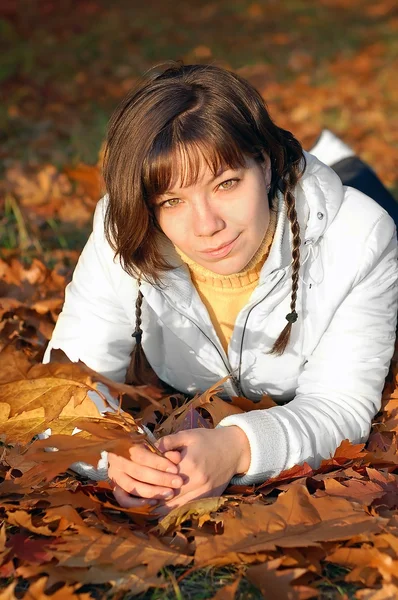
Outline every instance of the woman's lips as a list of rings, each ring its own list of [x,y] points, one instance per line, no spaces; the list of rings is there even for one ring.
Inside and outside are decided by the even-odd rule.
[[[240,235],[240,233],[236,238],[226,245],[217,250],[209,251],[202,251],[201,253],[207,255],[205,256],[210,257],[221,258],[227,256],[232,250],[234,246]]]

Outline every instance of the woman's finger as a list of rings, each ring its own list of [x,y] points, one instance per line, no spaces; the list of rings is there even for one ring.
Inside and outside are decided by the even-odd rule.
[[[129,451],[132,462],[160,471],[174,473],[178,473],[178,469],[176,462],[180,460],[178,456],[180,453],[177,451],[168,452],[168,456],[160,456],[147,448],[142,444],[134,444]]]
[[[169,488],[148,484],[137,480],[122,472],[117,475],[111,473],[109,476],[117,486],[123,490],[128,494],[142,498],[165,500],[170,499],[174,497],[174,490]]]
[[[185,505],[189,501],[207,497],[210,493],[207,491],[203,491],[199,488],[183,494],[182,494],[171,499],[167,501],[160,501],[152,512],[153,516],[161,518],[165,516],[175,508]]]
[[[181,452],[172,450],[173,451],[168,451],[164,453],[164,456],[169,460],[175,464],[178,465],[180,462],[182,458]]]
[[[123,457],[111,454],[111,457],[108,453],[108,461],[110,466],[108,468],[108,475],[118,484],[124,487],[121,483],[121,476],[126,475],[133,479],[143,483],[162,488],[178,488],[182,486],[183,482],[182,478],[176,473],[169,473],[148,467]],[[129,493],[135,493],[125,488]]]
[[[134,497],[129,494],[117,485],[114,486],[113,493],[115,498],[119,505],[125,508],[129,508],[140,507],[147,505],[154,506],[158,504],[158,500],[144,498]]]

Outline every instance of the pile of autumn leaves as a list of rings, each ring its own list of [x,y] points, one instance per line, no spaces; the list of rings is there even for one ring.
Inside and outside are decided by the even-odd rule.
[[[86,462],[96,464],[103,449],[127,456],[132,444],[146,444],[155,451],[152,443],[136,429],[140,422],[150,425],[158,436],[193,427],[213,427],[228,413],[252,409],[250,401],[238,397],[230,404],[218,398],[216,387],[191,400],[168,395],[148,386],[134,387],[109,381],[81,363],[71,363],[60,350],[55,353],[50,364],[42,365],[43,345],[53,326],[64,281],[37,261],[30,267],[36,274],[11,261],[0,261],[0,396],[0,518],[0,598],[7,598],[72,597],[86,583],[101,594],[139,594],[151,588],[169,587],[162,568],[176,565],[188,571],[206,566],[235,565],[233,581],[217,592],[215,598],[234,599],[242,576],[251,581],[267,596],[272,588],[272,599],[304,599],[322,596],[324,565],[330,563],[350,568],[341,577],[354,584],[356,599],[398,598],[398,463],[397,440],[398,418],[398,370],[395,358],[384,390],[382,410],[373,421],[372,433],[366,446],[343,442],[332,459],[325,460],[316,472],[304,463],[257,487],[228,487],[223,496],[193,501],[157,521],[150,506],[127,510],[118,506],[107,481],[95,482],[78,476],[67,467],[83,458]],[[30,284],[28,274],[41,278],[35,287],[37,295],[35,309],[13,299],[3,290]],[[101,416],[87,393],[96,390],[105,404],[104,383],[117,404],[126,409]],[[33,437],[51,427],[51,441]],[[272,406],[272,400],[264,396],[260,409]],[[58,448],[57,452],[46,451],[49,446]],[[78,594],[82,598],[90,598],[87,592]]]

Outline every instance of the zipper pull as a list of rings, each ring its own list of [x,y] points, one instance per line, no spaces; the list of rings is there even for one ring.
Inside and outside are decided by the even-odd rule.
[[[238,396],[242,396],[243,394],[241,385],[239,380],[235,375],[231,375],[231,378],[234,385],[238,392]]]

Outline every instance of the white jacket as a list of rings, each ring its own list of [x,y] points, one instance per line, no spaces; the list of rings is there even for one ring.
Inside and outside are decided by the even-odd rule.
[[[243,394],[254,402],[267,392],[279,406],[226,417],[218,426],[238,425],[247,434],[251,450],[250,468],[244,476],[233,478],[232,483],[244,484],[260,483],[305,460],[316,469],[322,459],[330,456],[345,437],[354,443],[365,442],[370,432],[371,420],[380,408],[381,394],[394,348],[398,297],[397,237],[393,220],[376,202],[355,189],[343,186],[338,176],[312,155],[306,153],[307,168],[296,189],[296,205],[302,238],[300,280],[296,308],[298,315],[287,349],[281,357],[266,354],[286,323],[285,315],[290,312],[291,282],[291,234],[283,199],[280,194],[278,222],[270,253],[261,271],[259,283],[248,303],[238,314],[227,355],[220,343],[207,311],[191,281],[188,269],[181,261],[170,242],[165,242],[164,251],[177,267],[165,275],[163,289],[144,282],[141,287],[144,298],[142,314],[143,346],[148,360],[159,377],[175,388],[191,395],[204,390],[232,371],[239,378]],[[81,255],[71,283],[67,286],[65,302],[44,358],[47,363],[51,348],[62,348],[72,361],[81,360],[95,370],[117,381],[123,381],[134,341],[137,282],[121,268],[104,236],[103,217],[107,196],[97,204],[92,233]],[[231,379],[224,387],[226,395],[238,394]]]

